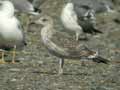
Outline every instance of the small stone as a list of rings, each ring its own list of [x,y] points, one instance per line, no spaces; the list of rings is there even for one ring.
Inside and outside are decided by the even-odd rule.
[[[10,81],[14,82],[18,80],[17,79],[14,78]]]
[[[37,61],[38,64],[43,64],[43,61]]]
[[[17,60],[23,61],[26,59],[24,58],[20,58]]]
[[[12,68],[10,69],[9,70],[9,71],[14,72],[19,72],[21,70],[17,68]]]

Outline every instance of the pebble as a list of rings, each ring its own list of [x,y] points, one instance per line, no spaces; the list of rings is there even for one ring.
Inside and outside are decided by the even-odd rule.
[[[12,68],[10,69],[9,70],[9,71],[14,72],[19,72],[21,70],[17,68]]]

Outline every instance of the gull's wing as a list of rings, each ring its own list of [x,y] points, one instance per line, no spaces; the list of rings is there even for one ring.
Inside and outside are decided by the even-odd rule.
[[[30,12],[34,11],[34,7],[33,7],[32,3],[31,3],[27,0],[11,0],[15,7],[15,9],[16,9],[21,12],[27,12],[25,13]]]
[[[63,52],[64,50],[64,55],[62,55],[68,58],[77,58],[88,57],[89,55],[93,55],[97,52],[87,49],[86,46],[85,46],[79,42],[73,39],[74,38],[62,32],[57,32],[52,36],[51,40],[56,46],[62,49]]]
[[[51,42],[52,42],[51,46],[48,48],[54,48],[54,49],[51,53],[59,57],[61,57],[71,59],[78,59],[85,58],[90,60],[94,60],[92,61],[99,63],[104,63],[106,64],[110,61],[98,55],[96,51],[91,50],[84,45],[80,45],[82,44],[79,42],[77,42],[70,37],[65,38],[67,37],[63,34],[58,32],[58,34],[57,32],[55,36],[54,34],[50,41]],[[55,49],[54,47],[55,45]]]
[[[22,41],[24,45],[27,45],[25,37],[25,33],[23,31],[24,29],[22,24],[21,26],[21,24],[18,20],[17,22],[17,26],[18,28],[21,32],[23,36],[23,40]]]

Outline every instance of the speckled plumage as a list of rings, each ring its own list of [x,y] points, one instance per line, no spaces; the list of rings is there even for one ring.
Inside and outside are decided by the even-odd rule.
[[[51,18],[49,17],[41,17],[36,23],[44,25],[44,26],[41,31],[41,38],[45,46],[51,54],[60,58],[60,65],[59,74],[63,73],[63,70],[62,70],[64,63],[64,59],[79,59],[84,58],[92,60],[96,62],[108,63],[107,62],[109,61],[99,56],[96,51],[93,51],[82,45],[82,46],[76,41],[77,42],[72,42],[71,46],[70,44],[66,45],[67,43],[68,42],[60,41],[60,39],[57,41],[62,42],[64,43],[62,43],[64,47],[58,45],[54,42],[54,38],[53,37],[55,33],[56,35],[56,31],[53,26],[53,22]]]

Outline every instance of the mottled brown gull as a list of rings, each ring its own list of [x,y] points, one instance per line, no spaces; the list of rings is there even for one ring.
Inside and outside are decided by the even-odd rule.
[[[39,24],[40,24],[44,26],[41,30],[41,38],[45,46],[51,54],[59,58],[60,58],[59,63],[59,74],[62,74],[63,72],[64,59],[80,59],[85,58],[89,60],[91,60],[95,62],[102,63],[108,63],[108,60],[101,57],[101,55],[100,57],[96,51],[93,51],[87,48],[86,46],[82,45],[81,45],[76,41],[71,44],[70,43],[67,45],[65,44],[69,41],[68,40],[64,42],[63,40],[61,42],[60,39],[56,41],[60,42],[59,43],[62,42],[64,43],[61,44],[64,44],[63,47],[59,45],[58,44],[58,43],[55,43],[53,36],[55,36],[56,32],[56,30],[55,30],[53,25],[54,25],[52,18],[48,16],[43,16],[45,17],[42,17],[34,23]],[[61,38],[61,35],[60,36]]]

